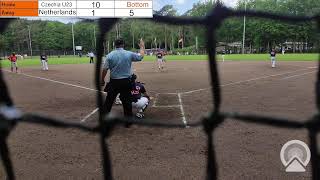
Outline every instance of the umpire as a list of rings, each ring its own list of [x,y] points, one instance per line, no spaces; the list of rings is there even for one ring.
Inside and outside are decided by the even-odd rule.
[[[105,62],[103,67],[102,76],[102,83],[103,87],[106,84],[104,80],[107,74],[108,70],[110,70],[110,82],[106,86],[107,95],[104,107],[107,113],[111,111],[113,103],[120,92],[120,98],[123,104],[124,116],[128,117],[132,117],[133,114],[132,109],[132,94],[131,96],[132,84],[131,78],[132,74],[131,67],[133,61],[141,61],[144,56],[144,44],[142,40],[140,42],[140,54],[139,54],[124,50],[124,41],[121,37],[115,41],[115,45],[116,49],[108,54]]]

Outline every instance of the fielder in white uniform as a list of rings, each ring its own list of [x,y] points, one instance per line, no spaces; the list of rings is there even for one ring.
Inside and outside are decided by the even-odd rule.
[[[160,72],[164,67],[164,63],[165,61],[164,57],[164,53],[162,51],[158,51],[156,55],[157,57],[158,67]]]
[[[270,51],[271,62],[272,68],[275,68],[276,64],[276,53],[275,49],[272,49],[271,53]]]
[[[93,52],[92,51],[88,53],[88,55],[90,59],[90,64],[93,63],[94,63],[94,58],[95,56]]]
[[[47,55],[45,55],[44,53],[40,55],[40,58],[42,66],[42,70],[47,71],[48,71],[48,60]]]

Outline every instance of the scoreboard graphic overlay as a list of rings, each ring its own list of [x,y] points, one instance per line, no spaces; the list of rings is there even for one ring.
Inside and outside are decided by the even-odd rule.
[[[153,17],[153,4],[152,0],[85,0],[0,0],[0,18],[21,17],[104,17],[108,18],[121,17],[139,17],[144,18]]]

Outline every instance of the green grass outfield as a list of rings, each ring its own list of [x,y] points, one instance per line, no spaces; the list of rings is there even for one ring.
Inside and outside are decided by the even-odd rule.
[[[260,61],[269,60],[269,57],[270,58],[268,54],[232,54],[230,55],[225,55],[225,60],[242,61],[240,60],[247,61]],[[277,60],[282,61],[314,61],[318,60],[319,56],[319,54],[289,54],[281,55],[283,54],[278,54],[277,56]],[[80,58],[76,57],[69,56],[67,57],[63,57],[59,58],[55,57],[49,58],[49,64],[53,65],[62,64],[82,64],[89,63],[89,58],[85,57]],[[170,61],[180,61],[178,60],[196,61],[207,60],[209,56],[205,55],[183,55],[179,56],[177,55],[173,55],[171,56],[166,56],[166,59]],[[40,60],[35,57],[32,59],[18,60],[18,65],[21,66],[40,66]],[[7,60],[1,60],[1,65],[4,67],[9,67],[11,63]],[[147,61],[151,61],[156,60],[156,56],[146,56],[144,60]],[[222,59],[221,55],[217,55],[218,60],[222,60]]]

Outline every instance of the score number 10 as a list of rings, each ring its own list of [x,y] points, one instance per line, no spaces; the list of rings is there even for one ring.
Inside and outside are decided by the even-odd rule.
[[[94,8],[100,8],[101,5],[100,2],[92,2],[93,9]],[[95,10],[92,10],[93,16],[95,16]]]

